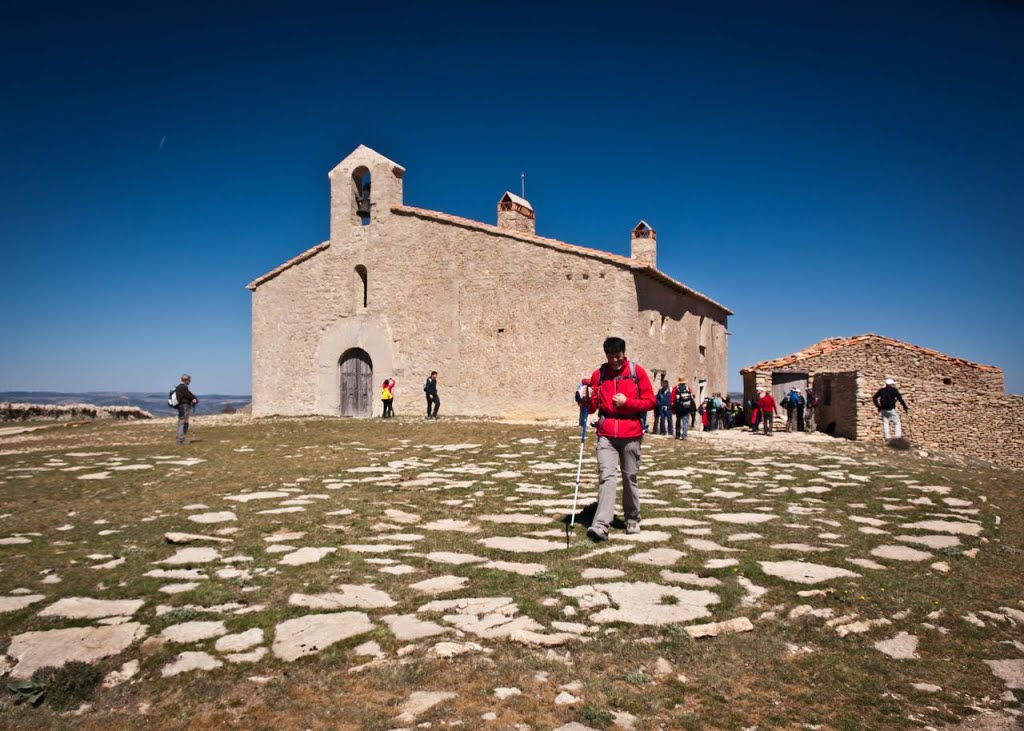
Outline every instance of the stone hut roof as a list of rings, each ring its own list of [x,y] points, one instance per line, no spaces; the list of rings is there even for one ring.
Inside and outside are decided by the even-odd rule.
[[[398,215],[412,216],[506,237],[602,261],[647,275],[677,291],[695,298],[720,310],[727,315],[734,315],[731,310],[703,294],[671,278],[654,267],[627,257],[566,243],[559,240],[516,231],[440,212],[408,206],[393,206],[390,211]],[[252,290],[286,270],[308,259],[329,248],[331,242],[327,241],[309,249],[249,283],[246,288]]]
[[[741,374],[767,370],[782,370],[792,366],[796,366],[799,362],[807,359],[825,355],[837,350],[861,343],[874,343],[901,348],[922,355],[963,366],[967,366],[986,372],[1002,373],[1000,368],[994,366],[978,364],[967,360],[950,356],[935,350],[925,348],[901,341],[870,333],[846,338],[837,337],[824,339],[799,352],[779,358],[758,363],[741,370]]]

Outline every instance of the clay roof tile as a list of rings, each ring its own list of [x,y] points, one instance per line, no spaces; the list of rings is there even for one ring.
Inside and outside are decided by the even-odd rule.
[[[998,367],[975,363],[961,358],[957,358],[937,351],[872,333],[868,333],[847,338],[835,337],[825,339],[793,354],[776,359],[764,361],[742,369],[741,373],[746,373],[765,370],[774,370],[792,365],[802,360],[827,354],[855,344],[870,341],[901,348],[944,361],[967,366],[986,372],[1002,372]]]

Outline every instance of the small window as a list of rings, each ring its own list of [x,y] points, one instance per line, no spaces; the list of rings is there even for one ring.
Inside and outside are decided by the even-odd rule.
[[[498,328],[497,331],[498,335],[501,335],[505,333],[505,328],[501,327],[503,328]]]
[[[360,280],[362,288],[362,305],[365,309],[368,305],[368,293],[367,270],[365,266],[361,265],[356,265],[355,270]]]
[[[943,384],[946,385],[952,385],[952,379],[948,377],[942,379]]]

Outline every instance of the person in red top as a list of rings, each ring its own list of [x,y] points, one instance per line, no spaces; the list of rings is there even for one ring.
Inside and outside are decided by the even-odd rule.
[[[626,357],[626,344],[622,338],[608,337],[603,344],[606,362],[590,376],[589,413],[599,413],[597,424],[597,455],[599,471],[598,507],[587,535],[594,542],[607,541],[609,528],[614,516],[616,484],[616,472],[621,471],[623,486],[622,506],[628,535],[640,532],[640,505],[637,481],[643,433],[642,416],[655,407],[655,395],[648,375],[642,367],[630,363]]]
[[[778,416],[776,400],[772,397],[770,390],[765,390],[763,395],[758,401],[758,408],[761,414],[762,422],[764,429],[764,433],[770,437],[772,434],[774,417]]]

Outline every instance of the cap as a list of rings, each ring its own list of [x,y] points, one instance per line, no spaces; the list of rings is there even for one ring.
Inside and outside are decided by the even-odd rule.
[[[890,378],[885,380],[885,385],[895,385],[895,381],[892,379]]]

